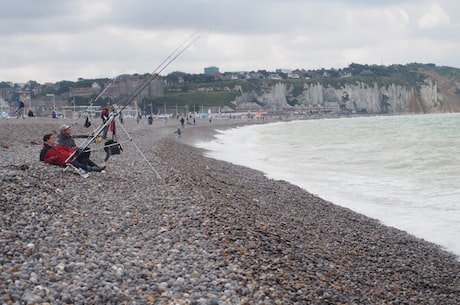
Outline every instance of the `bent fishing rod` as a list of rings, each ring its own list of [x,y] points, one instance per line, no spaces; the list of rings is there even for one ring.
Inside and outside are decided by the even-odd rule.
[[[154,80],[158,78],[160,73],[163,71],[183,53],[194,43],[201,37],[196,35],[199,30],[198,30],[183,42],[160,63],[154,70],[134,91],[123,100],[122,104],[123,105],[109,115],[109,118],[94,131],[91,136],[86,139],[80,146],[78,150],[73,153],[65,160],[66,164],[76,153],[78,157],[78,155],[88,148],[88,146],[96,140],[104,130],[104,129],[109,127],[112,122],[131,102],[140,92]]]

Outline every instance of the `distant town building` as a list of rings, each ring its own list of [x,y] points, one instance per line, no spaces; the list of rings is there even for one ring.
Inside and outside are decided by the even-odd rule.
[[[282,80],[282,77],[280,75],[276,74],[271,74],[267,77],[270,79],[275,80]]]
[[[88,97],[92,95],[97,95],[101,90],[100,88],[96,87],[90,87],[88,88],[84,87],[80,88],[73,88],[71,87],[69,91],[69,97],[81,96],[85,96]]]
[[[216,75],[214,74],[219,73],[219,68],[214,66],[210,66],[212,67],[205,67],[204,70],[204,74],[209,75]]]
[[[116,82],[110,85],[104,92],[103,97],[118,98],[128,96],[136,87],[140,86],[145,79],[140,77],[139,75],[125,75],[119,77]],[[163,79],[157,78],[152,81],[138,94],[137,98],[141,99],[145,97],[160,96],[164,96],[164,87],[165,85]],[[91,87],[70,88],[69,93],[69,98],[76,97],[87,97],[94,96],[100,94],[103,89],[98,83],[94,82]]]
[[[277,69],[276,68],[275,73],[282,73],[287,74],[292,72],[292,70],[288,69]]]

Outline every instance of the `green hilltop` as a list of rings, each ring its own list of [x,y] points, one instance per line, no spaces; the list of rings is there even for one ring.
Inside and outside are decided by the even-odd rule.
[[[322,69],[312,70],[298,69],[290,71],[268,71],[264,70],[245,72],[223,72],[212,75],[202,74],[189,74],[177,71],[161,77],[164,81],[164,87],[161,94],[156,94],[138,99],[138,105],[142,110],[147,112],[152,109],[157,112],[164,108],[185,108],[189,111],[199,111],[209,107],[225,107],[230,110],[236,108],[234,100],[246,93],[262,94],[264,89],[281,83],[289,87],[292,96],[300,96],[307,86],[319,83],[322,87],[339,89],[347,85],[359,84],[371,87],[375,85],[381,88],[398,85],[419,90],[429,78],[437,87],[443,97],[460,108],[460,69],[432,64],[411,63],[404,65],[371,65],[352,63],[348,67],[337,69]],[[32,99],[47,95],[55,95],[66,101],[69,106],[73,103],[78,106],[88,105],[91,101],[95,99],[99,92],[95,92],[90,95],[73,97],[66,97],[72,88],[91,88],[95,82],[104,88],[112,81],[108,77],[97,79],[80,79],[76,82],[68,81],[61,81],[51,85],[41,85],[34,81],[30,81],[20,88],[15,84],[0,81],[0,89],[6,100],[14,101],[19,92],[29,92]],[[121,98],[102,97],[94,104],[100,106],[116,103]],[[290,106],[296,106],[296,97],[288,100]],[[141,80],[150,74],[138,75]],[[253,103],[261,103],[256,98]]]
[[[201,105],[234,107],[232,101],[243,92],[253,91],[258,92],[262,86],[270,86],[281,82],[290,85],[294,88],[295,93],[301,93],[305,85],[316,83],[320,83],[325,87],[340,88],[347,84],[363,83],[371,86],[376,84],[380,87],[386,87],[392,85],[400,85],[417,88],[428,78],[434,78],[444,90],[450,90],[460,98],[460,69],[430,64],[411,63],[406,65],[397,65],[385,66],[352,64],[348,67],[342,69],[298,70],[294,70],[291,76],[285,73],[276,73],[281,77],[274,79],[270,77],[275,73],[264,71],[250,72],[240,75],[238,79],[227,79],[229,73],[224,73],[218,77],[208,78],[204,81],[203,77],[197,77],[179,72],[175,72],[165,77],[167,84],[165,88],[165,96],[152,98],[148,103],[152,101],[156,108],[165,104],[183,106]]]

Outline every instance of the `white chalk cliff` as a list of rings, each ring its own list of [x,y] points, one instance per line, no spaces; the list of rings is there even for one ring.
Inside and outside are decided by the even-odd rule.
[[[452,88],[448,86],[439,86],[437,80],[431,77],[427,77],[424,82],[415,86],[410,86],[397,84],[379,85],[375,82],[369,84],[362,82],[348,83],[333,87],[329,85],[325,86],[320,81],[314,82],[305,82],[302,90],[296,90],[291,82],[280,81],[271,86],[266,82],[261,81],[258,89],[245,92],[238,88],[243,94],[235,99],[234,103],[238,109],[271,109],[276,110],[293,108],[304,109],[310,107],[323,107],[333,105],[342,111],[352,111],[376,114],[387,113],[391,114],[404,113],[432,113],[460,111],[460,96],[452,93]]]

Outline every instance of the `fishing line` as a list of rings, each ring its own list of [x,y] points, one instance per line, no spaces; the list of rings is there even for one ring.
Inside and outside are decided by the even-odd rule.
[[[158,65],[150,75],[150,76],[145,79],[143,83],[139,86],[121,103],[122,105],[120,109],[116,112],[118,113],[125,109],[138,94],[150,83],[155,79],[159,77],[159,74],[171,64],[179,56],[186,50],[195,42],[201,37],[199,36],[195,36],[199,33],[200,29],[199,29],[183,42],[172,52],[170,54],[165,60]]]
[[[122,124],[120,125],[125,132],[128,137],[128,140],[132,142],[136,149],[146,162],[152,170],[157,176],[157,178],[161,179],[161,177],[157,170],[154,167],[151,163],[146,157],[133,140]]]
[[[91,101],[89,105],[82,111],[79,111],[79,113],[76,119],[74,120],[73,124],[74,126],[79,119],[80,119],[83,114],[88,112],[88,111],[94,104],[105,92],[108,89],[112,86],[114,82],[117,77],[114,77],[110,82],[99,94],[95,99]],[[74,103],[75,105],[75,101],[74,99]]]
[[[98,128],[94,131],[91,136],[84,141],[77,151],[73,152],[65,161],[67,163],[75,154],[79,155],[88,148],[89,145],[96,140],[106,127],[108,127],[112,122],[131,102],[142,90],[154,80],[160,76],[158,75],[173,62],[194,43],[200,38],[199,33],[200,29],[198,29],[185,40],[158,65],[150,75],[150,76],[145,79],[143,83],[136,88],[129,96],[124,99],[122,106],[110,114],[108,119]],[[136,144],[132,141],[138,151],[158,177],[160,178],[159,174],[140,150]],[[121,125],[126,133],[130,137],[122,125]],[[102,92],[98,95],[101,96]]]

